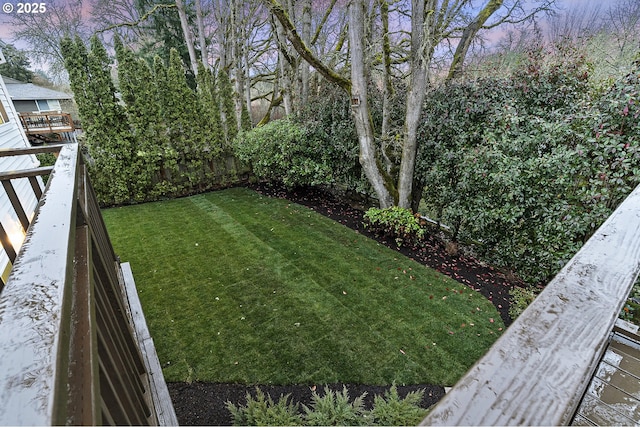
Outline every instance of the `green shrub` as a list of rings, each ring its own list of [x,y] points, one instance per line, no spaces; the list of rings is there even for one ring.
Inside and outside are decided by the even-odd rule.
[[[49,166],[53,166],[57,160],[55,155],[51,153],[42,153],[36,155],[41,167]],[[46,175],[42,177],[45,184],[48,182],[49,175]]]
[[[408,393],[404,400],[399,397],[396,386],[394,384],[389,391],[384,396],[375,396],[374,401],[374,406],[370,413],[373,420],[373,425],[395,426],[418,425],[425,417],[428,411],[418,406],[424,395],[424,390],[417,391]]]
[[[364,408],[364,401],[365,393],[350,402],[348,393],[345,386],[340,393],[331,391],[328,387],[324,387],[324,396],[320,396],[316,391],[313,392],[311,408],[304,405],[305,417],[306,425],[317,426],[347,426],[366,425],[370,424],[368,413]]]
[[[636,281],[628,298],[624,306],[619,315],[620,319],[627,321],[636,325],[640,325],[640,281]]]
[[[261,179],[280,181],[290,187],[298,185],[314,185],[331,182],[332,170],[323,157],[323,149],[318,142],[308,136],[304,128],[288,119],[274,121],[250,131],[242,131],[235,140],[234,147],[236,155],[243,161],[251,164],[254,174]]]
[[[539,293],[537,289],[531,286],[524,288],[515,286],[509,293],[511,297],[511,301],[509,309],[509,314],[511,318],[515,320],[535,299]]]
[[[371,208],[364,214],[364,226],[376,234],[383,237],[394,237],[398,246],[416,244],[418,240],[424,236],[424,230],[420,225],[418,218],[408,209],[395,206],[385,209]]]
[[[429,411],[419,406],[424,394],[423,390],[408,393],[404,399],[399,396],[395,384],[389,391],[382,396],[374,396],[373,410],[367,411],[364,406],[365,393],[351,401],[346,387],[340,392],[334,392],[325,386],[323,396],[313,390],[311,406],[303,405],[304,414],[300,413],[298,404],[289,403],[289,395],[281,396],[276,402],[257,388],[256,398],[247,393],[247,406],[237,406],[227,401],[227,407],[233,416],[233,425],[300,425],[315,426],[380,425],[389,426],[418,425]]]
[[[247,402],[246,406],[237,406],[230,402],[225,403],[232,416],[234,425],[250,425],[261,426],[272,425],[276,426],[297,425],[302,425],[302,418],[299,413],[299,406],[289,402],[289,395],[281,396],[276,403],[270,396],[266,396],[260,389],[256,388],[256,398],[253,398],[248,392],[246,396]]]

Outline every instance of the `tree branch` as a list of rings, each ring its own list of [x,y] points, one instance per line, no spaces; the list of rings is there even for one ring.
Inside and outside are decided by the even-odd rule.
[[[132,22],[125,22],[111,25],[103,29],[96,30],[96,34],[102,33],[108,31],[118,28],[123,27],[135,27],[146,20],[154,13],[159,9],[166,9],[175,8],[177,4],[157,4],[136,21]]]
[[[351,81],[345,78],[329,68],[316,57],[302,40],[296,30],[287,13],[281,4],[276,0],[263,0],[265,4],[282,25],[286,31],[287,37],[297,52],[313,67],[324,77],[337,85],[348,93],[350,93],[351,87]]]

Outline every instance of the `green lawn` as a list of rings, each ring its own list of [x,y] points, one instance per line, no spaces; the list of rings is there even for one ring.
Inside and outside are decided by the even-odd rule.
[[[350,382],[372,384],[453,384],[493,343],[504,326],[495,308],[478,293],[304,207],[283,200],[267,198],[247,189],[236,188],[182,199],[103,210],[103,214],[117,254],[131,264],[146,317],[167,380],[274,384]]]

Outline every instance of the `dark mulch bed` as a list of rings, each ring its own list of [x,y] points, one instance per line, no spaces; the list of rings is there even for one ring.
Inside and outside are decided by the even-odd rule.
[[[232,418],[230,413],[226,408],[226,402],[232,402],[237,405],[246,405],[246,394],[250,393],[254,398],[256,386],[248,386],[237,384],[198,383],[168,383],[169,390],[180,425],[232,425]],[[303,385],[277,386],[260,385],[259,388],[276,402],[282,395],[291,395],[290,401],[296,402],[310,406],[313,386]],[[342,391],[343,386],[347,387],[350,398],[356,398],[366,391],[365,402],[365,407],[370,410],[374,396],[383,394],[390,388],[383,386],[373,386],[349,384],[329,384],[329,388],[335,391]],[[399,396],[404,397],[409,392],[421,389],[425,390],[421,406],[427,408],[438,402],[444,395],[444,390],[441,386],[425,385],[413,385],[409,386],[397,386]],[[318,394],[323,395],[325,385],[315,386]]]
[[[250,187],[264,195],[287,199],[310,208],[380,242],[414,260],[437,270],[478,291],[493,303],[499,312],[506,326],[510,325],[512,321],[508,313],[509,303],[509,291],[515,283],[509,281],[503,273],[473,258],[462,255],[449,255],[445,249],[445,244],[436,236],[428,234],[422,246],[413,248],[402,247],[398,248],[394,240],[378,239],[362,226],[363,211],[339,199],[327,191],[313,187],[306,187],[289,190],[283,187],[263,184],[256,184]],[[246,393],[255,394],[255,385],[204,383],[168,383],[169,389],[180,425],[231,425],[232,418],[225,404],[229,400],[237,405],[246,403]],[[290,394],[292,401],[307,405],[311,403],[312,391],[310,385],[275,386],[259,385],[261,390],[276,400],[282,395]],[[423,384],[397,387],[400,395],[405,396],[408,392],[419,389],[426,390],[422,406],[427,408],[436,403],[444,394],[444,389],[439,386]],[[347,384],[349,396],[354,398],[367,391],[366,405],[370,408],[374,396],[385,392],[390,387]],[[330,388],[338,391],[342,390],[343,384],[331,384]],[[324,385],[317,385],[317,391],[321,394]]]

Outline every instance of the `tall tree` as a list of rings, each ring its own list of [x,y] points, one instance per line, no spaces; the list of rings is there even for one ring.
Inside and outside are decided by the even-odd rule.
[[[183,33],[184,39],[187,49],[191,66],[191,70],[196,76],[198,71],[198,63],[192,36],[188,20],[186,11],[185,4],[182,0],[175,0],[180,21]]]
[[[84,42],[78,38],[74,41],[68,38],[62,39],[61,48],[85,131],[88,149],[95,165],[90,169],[96,190],[103,198],[102,202],[110,204],[119,204],[131,201],[132,192],[130,187],[134,181],[135,175],[131,169],[133,148],[127,118],[123,108],[116,96],[116,92],[110,74],[111,62],[104,47],[95,35],[90,42],[90,50],[87,52]]]
[[[89,24],[83,15],[83,0],[51,0],[46,2],[46,13],[25,13],[21,14],[15,13],[10,15],[10,21],[13,28],[13,39],[25,42],[30,46],[28,51],[32,59],[40,63],[48,65],[49,74],[59,82],[66,79],[65,73],[64,60],[61,50],[61,40],[67,37],[73,38],[78,37],[84,41],[88,41],[91,30]]]
[[[15,48],[15,46],[11,44],[7,44],[2,47],[2,52],[7,62],[0,64],[0,75],[16,79],[23,82],[32,82],[34,74],[29,68],[30,66],[30,62],[25,52]]]
[[[462,45],[454,55],[456,60],[451,63],[460,68],[469,49],[468,42],[476,37],[482,29],[510,22],[515,22],[530,18],[539,12],[550,9],[556,0],[536,0],[534,9],[526,9],[524,0],[511,0],[508,5],[500,0],[488,0],[479,10],[472,0],[461,0],[453,2],[446,0],[412,0],[410,11],[397,9],[399,14],[410,14],[411,22],[409,46],[411,51],[407,52],[409,89],[405,112],[400,173],[397,179],[387,175],[376,146],[366,142],[375,140],[366,98],[369,93],[361,80],[369,81],[371,77],[366,68],[364,52],[367,32],[364,27],[364,22],[372,22],[373,15],[359,11],[366,6],[363,1],[355,0],[350,1],[349,24],[351,67],[351,80],[345,78],[317,58],[299,35],[286,10],[277,0],[263,0],[282,26],[293,48],[323,76],[349,93],[354,103],[353,116],[361,143],[360,161],[382,207],[394,204],[406,207],[411,206],[414,181],[415,158],[417,147],[417,127],[429,78],[428,71],[433,65],[438,46],[445,42],[458,39]],[[367,58],[376,58],[378,55],[369,54]],[[489,21],[494,15],[495,21]]]

